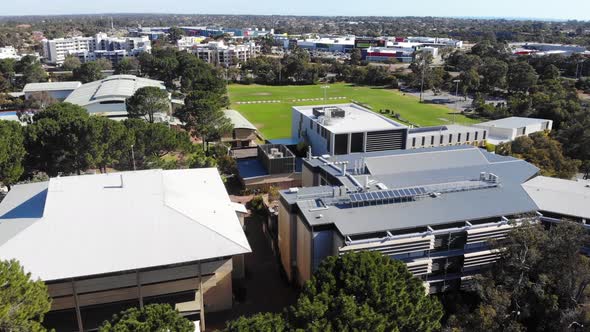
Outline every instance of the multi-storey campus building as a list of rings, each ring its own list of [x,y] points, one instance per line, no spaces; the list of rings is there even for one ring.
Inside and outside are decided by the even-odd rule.
[[[195,54],[202,60],[208,63],[225,66],[230,66],[245,62],[251,58],[256,57],[258,54],[260,47],[253,42],[249,42],[244,44],[237,44],[227,45],[222,41],[218,41],[214,42],[210,42],[206,44],[196,44],[188,46],[184,42],[183,46],[186,50]]]
[[[358,153],[458,145],[472,145],[479,146],[483,145],[487,138],[487,129],[470,126],[452,125],[418,128],[411,128],[385,116],[376,113],[356,104],[337,104],[335,105],[305,106],[293,106],[292,111],[292,140],[297,141],[307,141],[311,147],[313,155],[343,155],[353,153]]]
[[[278,220],[278,243],[282,265],[289,279],[299,284],[309,279],[321,260],[327,256],[362,250],[378,251],[390,257],[404,261],[413,273],[424,280],[431,292],[467,286],[470,278],[494,262],[498,254],[488,247],[488,240],[501,240],[512,227],[511,221],[538,220],[537,206],[521,185],[537,174],[538,168],[522,160],[491,154],[473,145],[437,148],[372,152],[333,156],[309,157],[304,160],[302,175],[303,188],[282,191]]]
[[[42,42],[45,61],[52,64],[62,64],[67,56],[76,56],[83,62],[91,61],[99,59],[106,59],[116,63],[125,57],[136,56],[143,52],[151,52],[151,43],[148,37],[127,37],[123,38],[111,37],[104,33],[100,33],[91,37],[81,37],[61,38],[49,40],[45,39]]]

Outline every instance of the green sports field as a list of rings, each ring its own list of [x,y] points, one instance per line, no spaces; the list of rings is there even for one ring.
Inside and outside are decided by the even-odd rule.
[[[310,105],[323,104],[324,92],[320,85],[292,86],[235,85],[230,85],[228,89],[233,108],[240,112],[259,129],[266,139],[270,139],[291,137],[291,105]],[[416,97],[405,95],[395,90],[338,83],[329,85],[326,92],[329,104],[346,103],[353,101],[368,105],[374,110],[389,109],[400,114],[402,118],[412,123],[422,126],[428,126],[452,123],[454,110],[441,105],[421,104]],[[478,122],[456,113],[455,122],[465,124]],[[243,104],[254,101],[280,101],[275,103]],[[318,98],[320,100],[306,101],[299,101],[303,99],[311,99]]]

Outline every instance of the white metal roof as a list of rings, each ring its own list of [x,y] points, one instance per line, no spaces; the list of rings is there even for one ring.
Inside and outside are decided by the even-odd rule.
[[[87,106],[87,105],[103,101],[122,100],[132,96],[137,90],[143,87],[152,86],[165,89],[163,82],[155,80],[139,77],[132,75],[114,75],[102,80],[84,84],[72,92],[65,101],[82,106]]]
[[[225,115],[229,118],[235,128],[247,129],[256,130],[257,128],[242,115],[242,114],[235,110],[224,110]]]
[[[512,128],[519,128],[535,124],[540,124],[547,121],[552,121],[547,119],[532,118],[520,117],[508,117],[506,118],[500,119],[481,123],[475,124],[475,126],[484,127]]]
[[[332,118],[328,121],[320,124],[334,134],[344,133],[363,132],[386,130],[406,128],[406,126],[378,114],[360,106],[355,104],[338,104],[334,105],[295,106],[293,108],[307,117],[312,119],[318,123],[317,117],[313,115],[313,108],[320,107],[331,108],[329,107],[336,107],[346,112],[344,118]]]
[[[574,181],[542,176],[538,176],[522,185],[541,211],[546,211],[576,217],[590,219],[590,181]]]
[[[32,197],[43,198],[42,187],[15,186],[0,205],[0,235],[9,230],[13,236],[0,243],[0,259],[17,259],[36,278],[55,280],[123,271],[223,257],[250,252],[250,247],[239,222],[234,205],[230,200],[216,168],[203,169],[173,170],[154,170],[54,178],[48,182],[44,203],[22,209]],[[14,222],[34,220],[29,225],[15,230]],[[41,214],[39,218],[30,218],[36,214]]]
[[[56,82],[34,83],[27,83],[23,89],[23,93],[50,91],[74,90],[82,85],[82,83],[77,81],[70,81],[68,82]]]

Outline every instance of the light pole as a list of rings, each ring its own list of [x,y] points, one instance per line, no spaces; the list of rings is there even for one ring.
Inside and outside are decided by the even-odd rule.
[[[330,87],[329,85],[324,85],[320,87],[320,88],[324,90],[324,105],[327,101],[327,89],[331,88]]]
[[[455,105],[455,111],[453,114],[453,123],[455,123],[455,117],[458,110],[458,101],[459,103],[458,93],[459,83],[462,81],[457,79],[458,80],[453,80],[453,83],[457,84],[456,85],[456,91],[455,98],[456,96]]]
[[[423,100],[423,96],[424,78],[424,72],[426,64],[426,61],[423,60],[422,63],[421,81],[420,98],[420,102],[424,101]]]

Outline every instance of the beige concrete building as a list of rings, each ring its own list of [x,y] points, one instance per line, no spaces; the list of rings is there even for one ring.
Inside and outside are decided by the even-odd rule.
[[[242,115],[242,114],[235,110],[225,110],[224,112],[227,118],[229,118],[233,125],[233,129],[231,133],[222,137],[222,142],[229,143],[232,148],[236,148],[255,147],[256,134],[257,128]]]

